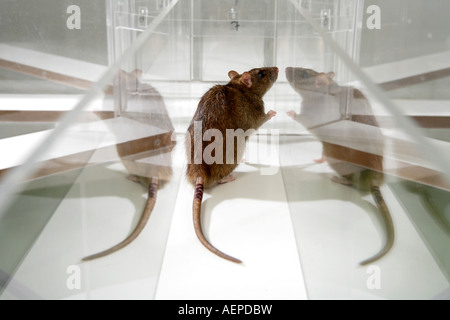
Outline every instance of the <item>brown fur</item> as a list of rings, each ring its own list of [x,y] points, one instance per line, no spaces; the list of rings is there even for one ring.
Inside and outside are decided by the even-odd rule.
[[[141,73],[138,69],[129,73],[121,71],[116,80],[116,86],[121,82],[120,92],[125,94],[126,100],[121,116],[158,127],[169,132],[160,135],[149,137],[135,141],[129,141],[116,145],[117,152],[124,166],[130,174],[129,179],[135,182],[142,184],[148,191],[148,195],[147,202],[140,219],[137,225],[131,233],[122,241],[118,244],[102,252],[83,258],[82,261],[89,261],[109,255],[123,248],[136,239],[145,227],[150,217],[156,202],[158,189],[160,189],[171,180],[173,172],[170,162],[163,166],[141,162],[139,161],[148,157],[160,155],[170,152],[176,144],[170,139],[171,133],[174,129],[167,113],[163,99],[156,89],[154,89],[151,85],[142,83],[139,80]],[[131,112],[126,110],[133,103],[139,110]]]
[[[244,153],[244,147],[234,143],[234,150],[226,150],[226,129],[236,130],[241,129],[245,132],[250,129],[256,130],[263,124],[276,114],[272,110],[266,115],[264,108],[263,97],[277,79],[278,75],[278,68],[272,68],[258,68],[239,74],[235,71],[229,71],[230,82],[225,85],[217,85],[212,88],[201,98],[186,135],[186,149],[188,160],[186,175],[188,181],[194,186],[198,185],[198,180],[206,190],[215,185],[230,174],[238,165]],[[223,160],[221,164],[215,163],[207,164],[202,155],[202,164],[194,164],[194,121],[202,121],[202,137],[207,129],[216,129],[220,131],[224,140],[223,147]],[[200,240],[208,249],[224,258],[234,262],[241,262],[236,259],[221,253],[206,241],[201,230],[200,217],[201,203],[194,199],[194,225]],[[200,141],[202,153],[212,141]],[[232,153],[233,163],[227,164],[227,151]]]
[[[339,86],[334,80],[334,72],[320,73],[310,69],[296,68],[286,68],[286,76],[293,89],[303,97],[302,110],[300,116],[291,110],[288,114],[310,129],[326,125],[344,119],[372,126],[378,127],[377,121],[371,110],[370,104],[362,92],[352,87]],[[333,181],[352,186],[364,192],[370,192],[383,218],[387,233],[387,239],[383,248],[374,256],[360,263],[362,265],[367,265],[383,257],[391,248],[394,242],[394,227],[389,210],[380,192],[380,186],[384,183],[383,166],[383,143],[378,141],[374,146],[376,152],[368,153],[322,141],[323,149],[323,155],[333,169],[340,177],[334,178]],[[358,132],[358,139],[365,139],[369,143],[373,137],[360,135],[365,133]]]

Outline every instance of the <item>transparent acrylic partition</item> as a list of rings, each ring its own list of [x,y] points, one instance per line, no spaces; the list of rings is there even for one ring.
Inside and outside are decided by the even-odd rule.
[[[209,281],[221,280],[207,275],[221,270],[224,288],[217,286],[217,297],[266,297],[300,298],[304,289],[308,298],[433,299],[450,286],[449,129],[449,52],[448,23],[443,14],[421,1],[295,0],[244,1],[240,0],[133,0],[81,1],[76,5],[47,0],[40,4],[11,2],[0,3],[0,140],[2,153],[0,175],[0,299],[50,298],[61,299],[196,297],[201,288],[208,288],[208,298],[216,297]],[[196,248],[177,233],[192,204],[192,191],[182,176],[185,167],[184,134],[201,97],[211,86],[228,82],[228,71],[235,70],[240,73],[260,66],[276,66],[280,69],[278,80],[264,98],[266,109],[278,112],[248,143],[260,151],[247,156],[237,182],[212,190],[213,200],[208,202],[210,235],[217,236],[220,205],[234,203],[224,219],[236,233],[223,237],[242,250],[245,264],[238,268]],[[131,245],[111,255],[84,263],[80,259],[111,247],[125,238],[137,224],[152,189],[132,180],[127,175],[147,177],[140,182],[159,181],[156,202],[146,228]],[[392,241],[392,246],[381,259],[360,265]],[[240,288],[251,277],[267,287]],[[384,219],[379,208],[387,207],[393,220]],[[276,163],[271,175],[258,170]],[[255,227],[244,229],[234,221],[242,221]],[[287,246],[278,246],[279,239],[289,239]],[[237,230],[252,230],[243,236]],[[258,212],[262,207],[275,209]],[[269,230],[262,221],[269,221]]]
[[[317,59],[327,61],[327,51],[333,52],[334,60],[330,65],[307,64],[293,60],[286,72],[291,91],[286,95],[294,107],[287,113],[303,132],[280,136],[280,163],[297,239],[298,248],[309,297],[313,298],[426,299],[437,297],[448,290],[450,278],[450,147],[448,143],[450,134],[448,83],[450,47],[448,35],[441,28],[449,23],[442,15],[427,7],[423,1],[388,4],[381,1],[366,1],[362,25],[359,54],[352,56],[347,48],[334,39],[333,31],[323,27],[317,19],[296,1],[291,1],[296,10],[320,36],[326,49],[317,52]],[[302,39],[298,37],[291,40],[301,47]],[[409,47],[398,49],[399,42]],[[398,18],[396,9],[401,9],[402,15]]]
[[[110,28],[109,4],[86,1],[78,6],[53,6],[56,1],[46,1],[47,13],[38,9],[24,34],[17,32],[14,41],[6,34],[1,39],[1,96],[2,160],[0,172],[0,294],[2,299],[57,299],[154,298],[182,167],[171,160],[177,141],[164,96],[145,79],[147,72],[134,59],[147,44],[153,34],[167,33],[169,20],[163,21],[175,3],[160,11],[148,25],[138,42],[135,38],[121,54],[113,50],[116,34],[123,31],[120,27]],[[151,214],[145,230],[154,229],[151,233],[142,232],[134,243],[115,253],[88,262],[81,259],[107,249],[125,239],[138,224],[144,210]],[[5,16],[18,16],[36,8],[32,5],[7,2],[0,5],[2,14],[2,30],[15,33],[16,21]],[[92,25],[81,19],[81,28],[77,28],[77,14],[81,11],[98,17]],[[102,38],[103,50],[98,50],[91,43],[97,35]],[[127,11],[130,21],[138,17],[137,12]],[[91,50],[98,57],[97,61],[89,62]],[[74,51],[68,50],[74,42],[80,45]],[[46,19],[47,14],[55,16],[57,21]],[[61,30],[52,35],[51,28]],[[32,37],[29,33],[36,33],[41,37]]]

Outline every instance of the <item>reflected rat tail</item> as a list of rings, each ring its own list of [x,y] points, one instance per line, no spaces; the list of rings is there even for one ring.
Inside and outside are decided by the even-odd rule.
[[[228,255],[220,251],[209,243],[205,237],[202,230],[201,221],[201,207],[203,195],[204,187],[204,182],[203,178],[199,177],[196,181],[194,198],[193,203],[193,215],[194,229],[198,238],[203,245],[209,250],[220,257],[233,262],[238,263],[242,263],[242,261]]]
[[[395,238],[395,234],[393,221],[388,207],[387,206],[381,193],[379,185],[375,183],[371,183],[370,190],[374,200],[378,208],[382,215],[383,220],[385,225],[387,238],[384,247],[374,256],[361,262],[360,265],[363,266],[368,265],[372,263],[386,255],[393,246]]]
[[[96,254],[88,256],[82,259],[82,261],[88,261],[103,257],[113,253],[123,248],[129,244],[137,238],[146,225],[149,219],[155,205],[156,201],[158,185],[158,177],[153,177],[150,182],[148,190],[148,197],[146,205],[140,220],[137,225],[133,231],[128,237],[118,244],[106,250]]]

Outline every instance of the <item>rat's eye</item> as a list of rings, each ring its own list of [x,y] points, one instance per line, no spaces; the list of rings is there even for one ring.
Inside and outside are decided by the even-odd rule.
[[[263,71],[259,71],[258,73],[258,77],[261,78],[265,77],[265,72]]]

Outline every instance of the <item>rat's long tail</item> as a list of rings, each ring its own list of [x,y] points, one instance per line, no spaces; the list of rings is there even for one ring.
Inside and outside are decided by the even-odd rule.
[[[390,212],[387,206],[381,193],[379,185],[373,182],[371,186],[370,185],[370,190],[378,208],[382,215],[386,229],[386,233],[387,237],[386,242],[383,248],[374,256],[361,262],[360,265],[363,266],[370,264],[381,258],[387,254],[394,244],[395,236],[394,226]]]
[[[237,263],[241,263],[243,262],[220,251],[209,243],[205,237],[202,230],[201,221],[201,207],[203,195],[204,187],[204,183],[203,179],[199,177],[196,181],[195,191],[193,203],[193,215],[194,229],[198,238],[203,245],[209,250],[220,257],[233,262]]]
[[[131,234],[124,240],[118,244],[102,252],[92,255],[86,257],[81,260],[83,261],[88,261],[103,257],[113,253],[123,248],[135,240],[144,228],[148,221],[150,217],[152,211],[156,202],[157,191],[158,187],[158,178],[154,177],[151,180],[148,191],[148,197],[147,201],[146,206],[143,212],[140,220],[135,228]]]

